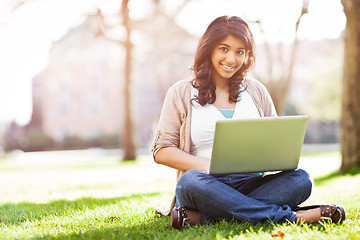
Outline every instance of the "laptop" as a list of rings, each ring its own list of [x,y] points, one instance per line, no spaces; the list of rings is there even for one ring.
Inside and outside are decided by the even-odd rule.
[[[211,160],[209,174],[239,173],[247,173],[273,171],[279,171],[296,169],[298,165],[307,125],[308,116],[302,115],[296,116],[265,117],[261,118],[234,120],[236,119],[221,120],[216,123],[214,139]]]

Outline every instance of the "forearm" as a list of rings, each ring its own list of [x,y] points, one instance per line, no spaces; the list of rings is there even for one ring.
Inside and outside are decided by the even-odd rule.
[[[186,171],[190,169],[198,169],[203,171],[207,171],[209,170],[210,160],[206,158],[199,157],[192,155],[180,150],[180,149],[173,147],[167,147],[159,150],[155,155],[155,162],[183,171]]]

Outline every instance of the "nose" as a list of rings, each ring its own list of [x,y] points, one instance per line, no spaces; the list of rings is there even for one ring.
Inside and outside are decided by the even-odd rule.
[[[231,51],[229,51],[226,56],[226,62],[231,64],[235,63],[235,54]]]

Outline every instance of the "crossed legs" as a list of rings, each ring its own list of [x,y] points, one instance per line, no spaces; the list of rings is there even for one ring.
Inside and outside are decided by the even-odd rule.
[[[197,170],[188,170],[180,179],[176,187],[177,206],[183,206],[190,210],[188,215],[195,225],[201,218],[201,223],[213,222],[219,219],[235,219],[243,222],[248,221],[254,223],[270,221],[275,222],[295,221],[300,218],[291,210],[304,201],[310,196],[312,187],[312,181],[309,175],[303,170],[297,168],[297,170],[282,172],[277,174],[261,176],[240,174],[238,175],[228,175],[225,181],[216,177]]]

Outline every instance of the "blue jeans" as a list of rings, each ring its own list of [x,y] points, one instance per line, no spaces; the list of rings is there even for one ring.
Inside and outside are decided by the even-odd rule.
[[[246,174],[211,175],[198,170],[193,169],[185,172],[178,182],[176,189],[176,205],[185,207],[192,210],[199,212],[203,224],[207,223],[214,222],[220,219],[234,219],[243,222],[257,223],[262,222],[272,222],[276,223],[289,222],[294,222],[297,214],[291,210],[304,201],[310,196],[313,184],[313,181],[307,172],[301,169],[280,172],[275,174],[264,175]]]

